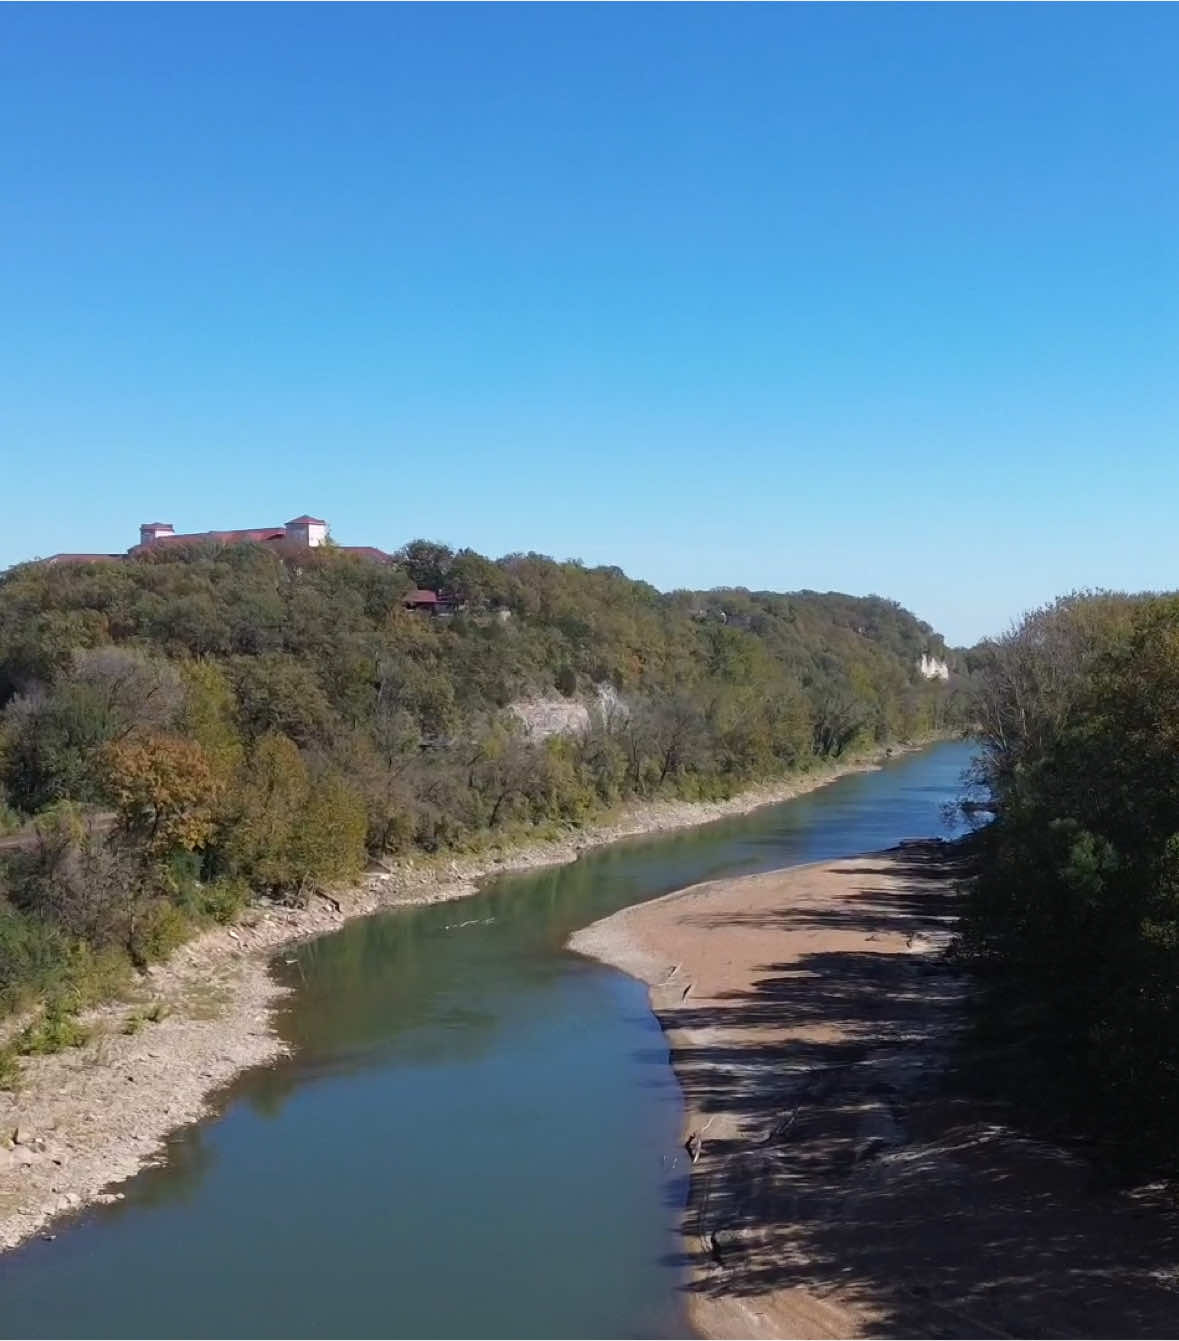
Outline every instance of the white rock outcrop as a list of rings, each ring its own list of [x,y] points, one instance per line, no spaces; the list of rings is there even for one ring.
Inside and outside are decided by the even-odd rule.
[[[595,699],[589,703],[580,700],[557,697],[541,697],[513,702],[507,710],[522,723],[529,739],[538,740],[561,734],[587,734],[596,718],[600,721],[611,721],[628,715],[628,710],[612,685],[606,683],[596,686]]]

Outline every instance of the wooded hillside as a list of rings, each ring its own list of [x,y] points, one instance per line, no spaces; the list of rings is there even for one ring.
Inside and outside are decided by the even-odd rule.
[[[495,561],[417,541],[385,565],[323,548],[277,554],[259,545],[168,549],[110,563],[21,565],[0,577],[0,796],[9,830],[35,821],[37,841],[6,860],[0,911],[0,1002],[12,1006],[32,993],[56,991],[69,965],[145,960],[162,955],[204,918],[229,918],[251,890],[291,896],[357,875],[369,855],[467,847],[535,825],[576,824],[624,799],[665,793],[708,798],[852,749],[941,729],[958,713],[954,686],[919,677],[921,655],[950,656],[935,632],[890,600],[815,593],[660,592],[615,570],[521,554]],[[584,733],[534,740],[506,707],[537,694],[599,702]],[[403,607],[411,587],[445,592],[456,613],[435,617]]]

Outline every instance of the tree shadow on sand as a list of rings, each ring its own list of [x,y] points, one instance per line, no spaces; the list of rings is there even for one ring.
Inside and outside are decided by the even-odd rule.
[[[674,1035],[673,1059],[689,1108],[700,1117],[698,1154],[686,1222],[687,1259],[699,1269],[688,1288],[713,1296],[740,1296],[752,1305],[772,1291],[798,1289],[862,1308],[871,1336],[1169,1336],[1179,1323],[1179,1223],[1162,1189],[1112,1192],[1099,1186],[1081,1159],[1019,1133],[1006,1110],[979,1105],[960,1081],[969,1068],[965,974],[942,954],[907,952],[943,941],[954,909],[945,849],[932,845],[901,851],[899,868],[865,862],[854,871],[862,886],[838,908],[738,914],[744,925],[857,931],[889,941],[880,951],[815,952],[788,963],[770,963],[749,991],[658,1010],[661,1021]],[[883,888],[878,877],[900,873],[903,886]]]

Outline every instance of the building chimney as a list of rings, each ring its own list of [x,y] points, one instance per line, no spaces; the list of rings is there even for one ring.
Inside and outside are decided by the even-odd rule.
[[[163,537],[174,535],[174,526],[169,523],[150,523],[140,525],[140,545],[150,544]]]

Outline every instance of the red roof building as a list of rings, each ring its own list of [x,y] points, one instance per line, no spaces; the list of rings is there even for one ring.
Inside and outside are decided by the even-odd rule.
[[[461,602],[453,593],[444,592],[440,593],[425,589],[413,589],[402,600],[405,609],[441,616],[449,616],[459,612],[465,608],[465,603]]]
[[[140,525],[140,541],[128,550],[126,556],[114,554],[56,554],[45,561],[51,563],[81,563],[100,562],[160,552],[174,545],[230,545],[251,543],[292,548],[317,548],[328,541],[328,525],[324,520],[304,514],[278,526],[232,530],[218,530],[177,534],[171,523],[148,523]],[[374,546],[340,546],[339,550],[376,562],[391,562],[391,556]]]
[[[405,608],[432,611],[438,606],[440,600],[436,592],[423,589],[414,589],[407,593],[403,600]]]

